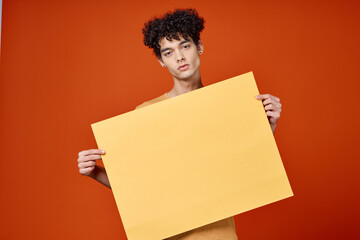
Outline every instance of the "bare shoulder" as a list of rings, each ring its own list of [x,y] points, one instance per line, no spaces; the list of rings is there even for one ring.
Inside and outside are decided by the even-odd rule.
[[[148,106],[149,105],[162,101],[168,99],[167,93],[164,93],[164,94],[158,97],[145,102],[137,106],[135,109],[137,109]]]

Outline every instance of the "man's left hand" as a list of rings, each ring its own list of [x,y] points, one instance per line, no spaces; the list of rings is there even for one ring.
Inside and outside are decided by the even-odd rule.
[[[267,117],[268,115],[268,120],[270,124],[271,128],[273,132],[274,133],[278,119],[280,118],[281,109],[282,105],[279,98],[270,94],[261,94],[256,96],[257,99],[262,101]]]

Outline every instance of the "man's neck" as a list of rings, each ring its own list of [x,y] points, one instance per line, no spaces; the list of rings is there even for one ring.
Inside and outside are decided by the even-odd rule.
[[[183,80],[179,80],[174,78],[174,85],[172,89],[167,93],[168,95],[168,97],[173,97],[198,89],[203,87],[203,83],[202,85],[200,74],[199,75],[194,77],[195,78]]]

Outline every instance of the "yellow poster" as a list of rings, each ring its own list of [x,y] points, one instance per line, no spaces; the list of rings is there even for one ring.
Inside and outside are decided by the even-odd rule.
[[[99,148],[106,151],[103,160],[122,221],[129,240],[159,240],[277,201],[293,195],[262,103],[254,97],[259,94],[252,72],[245,74],[169,99],[93,124],[92,128]]]

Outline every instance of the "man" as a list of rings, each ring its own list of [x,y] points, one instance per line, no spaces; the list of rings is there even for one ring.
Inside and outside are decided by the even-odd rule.
[[[199,16],[195,9],[187,9],[185,10],[178,10],[167,14],[161,18],[157,18],[145,24],[143,31],[144,37],[144,44],[153,50],[161,66],[166,67],[172,76],[174,83],[173,88],[168,92],[158,97],[140,105],[137,108],[143,107],[203,87],[199,68],[200,66],[200,56],[204,51],[204,47],[200,37],[200,33],[204,27],[204,19]],[[168,239],[197,240],[203,239],[210,240],[212,239],[233,240],[237,239],[234,222],[234,219],[231,217],[170,238]],[[80,173],[91,177],[110,188],[111,188],[104,168],[96,165],[96,160],[101,159],[101,155],[105,153],[103,150],[97,149],[86,150],[79,153],[78,164]],[[257,95],[257,99],[262,100],[272,131],[275,131],[277,121],[280,117],[281,107],[280,99],[269,94]]]

